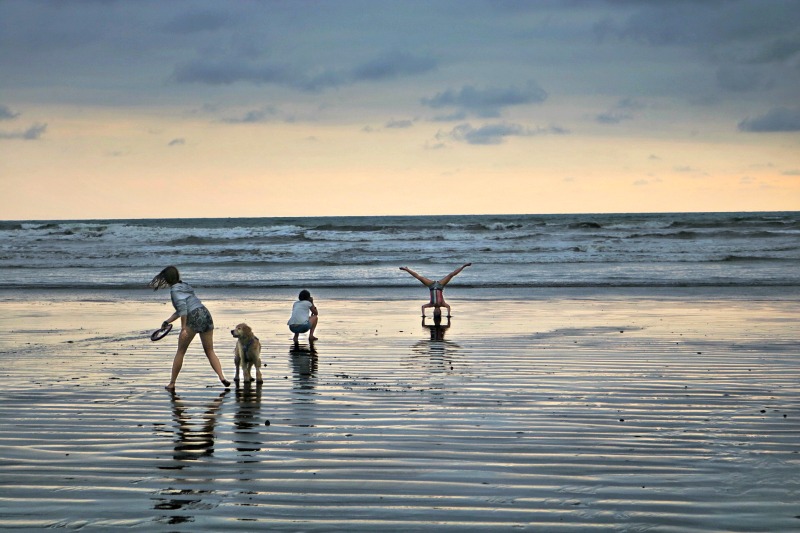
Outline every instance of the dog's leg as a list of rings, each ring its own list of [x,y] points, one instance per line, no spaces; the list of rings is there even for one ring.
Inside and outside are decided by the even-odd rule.
[[[244,380],[248,383],[252,381],[251,372],[252,363],[248,358],[243,365],[243,376]]]
[[[240,366],[241,358],[239,345],[238,343],[234,350],[235,358],[234,356],[235,370],[235,376],[234,380],[237,384],[239,381]]]
[[[257,383],[259,384],[263,383],[263,378],[261,368],[261,363],[260,354],[261,348],[259,344],[254,351],[254,356],[256,369]]]

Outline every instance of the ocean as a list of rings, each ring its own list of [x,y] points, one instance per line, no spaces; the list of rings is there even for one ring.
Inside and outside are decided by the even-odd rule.
[[[199,288],[341,288],[374,290],[419,287],[418,282],[397,268],[405,265],[430,278],[440,278],[465,262],[474,263],[454,280],[453,286],[496,289],[578,287],[725,287],[800,286],[800,212],[530,215],[401,216],[337,217],[23,221],[0,221],[0,289],[142,289],[164,266],[177,265],[184,280]]]

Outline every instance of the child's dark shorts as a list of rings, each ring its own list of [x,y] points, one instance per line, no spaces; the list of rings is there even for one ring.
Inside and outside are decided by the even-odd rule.
[[[310,320],[300,324],[293,324],[289,325],[290,331],[294,333],[299,334],[307,332],[311,329]]]
[[[187,326],[197,333],[203,333],[214,329],[213,320],[209,311],[203,306],[189,312],[187,318]]]

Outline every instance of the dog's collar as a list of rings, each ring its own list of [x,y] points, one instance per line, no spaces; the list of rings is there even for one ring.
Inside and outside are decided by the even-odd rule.
[[[245,352],[246,353],[249,348],[253,343],[253,342],[258,340],[258,338],[254,336],[243,346],[243,352]]]

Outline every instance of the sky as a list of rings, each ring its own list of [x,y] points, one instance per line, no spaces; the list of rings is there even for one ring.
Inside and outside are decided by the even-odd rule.
[[[234,0],[92,0],[74,1],[0,0],[0,220],[283,216],[734,211],[800,210],[800,1],[794,0],[393,0]]]

